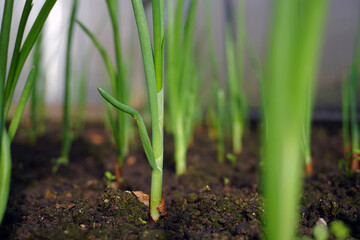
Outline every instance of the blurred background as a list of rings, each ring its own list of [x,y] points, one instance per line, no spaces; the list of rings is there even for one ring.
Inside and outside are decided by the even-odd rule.
[[[360,0],[332,0],[327,22],[317,86],[314,118],[341,119],[341,81],[348,69],[352,58],[360,6]],[[65,63],[65,49],[68,23],[70,16],[72,1],[64,1],[58,0],[48,19],[43,32],[42,52],[43,56],[42,64],[46,81],[46,88],[45,97],[48,109],[48,114],[52,116],[61,116],[64,83]],[[87,98],[89,113],[95,117],[103,103],[95,87],[110,88],[110,81],[100,55],[83,31],[76,24],[72,52],[72,82],[76,82],[85,71],[88,80],[87,93]],[[139,42],[131,4],[131,0],[120,0],[119,4],[120,20],[120,31],[123,49],[124,63],[126,70],[126,80],[131,88],[130,104],[137,108],[141,108],[147,99],[145,81]],[[246,33],[262,62],[266,51],[267,37],[272,1],[266,0],[246,0]],[[114,59],[112,32],[105,2],[100,0],[80,0],[77,18],[97,36],[107,49],[110,54]],[[196,46],[197,66],[201,69],[203,81],[202,94],[203,102],[212,97],[210,68],[206,35],[204,0],[200,0],[197,10],[196,23]],[[223,86],[226,82],[225,37],[225,23],[230,19],[226,9],[236,6],[237,0],[211,0],[212,22],[215,38],[216,52],[219,60]],[[247,53],[245,59],[245,91],[251,107],[255,113],[260,101],[259,87],[254,69]],[[16,0],[14,8],[15,10],[13,28],[17,27],[25,0]],[[144,0],[150,29],[151,29],[151,1]],[[23,82],[32,64],[30,56],[19,82]],[[35,0],[32,17],[39,9],[43,0]],[[20,83],[15,99],[19,97],[22,86]],[[13,44],[16,34],[13,30],[11,35]],[[0,7],[0,18],[3,10],[3,3]],[[77,94],[75,84],[72,92]]]

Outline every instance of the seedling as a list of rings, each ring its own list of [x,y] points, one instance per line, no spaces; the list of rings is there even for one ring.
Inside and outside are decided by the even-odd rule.
[[[152,48],[144,8],[141,0],[132,0],[132,3],[136,20],[142,53],[147,84],[151,113],[152,135],[152,144],[148,135],[144,121],[140,114],[134,109],[120,102],[102,89],[98,89],[103,98],[119,110],[131,115],[136,121],[140,137],[144,150],[152,171],[151,186],[150,211],[150,216],[153,221],[158,221],[161,215],[165,213],[165,206],[162,197],[163,154],[163,79],[162,81],[163,63],[164,27],[164,2],[160,0],[154,0],[152,3],[153,10],[154,46],[154,51]]]
[[[193,56],[193,37],[195,20],[196,14],[197,0],[191,1],[185,24],[182,21],[182,15],[184,7],[184,0],[178,0],[175,13],[173,1],[169,0],[167,3],[168,13],[168,23],[170,27],[168,32],[167,57],[167,67],[168,105],[169,121],[171,132],[174,136],[175,144],[175,156],[176,174],[179,175],[186,173],[186,159],[187,149],[192,136],[197,98],[198,81]]]
[[[106,186],[110,186],[112,182],[113,181],[117,178],[109,171],[106,171],[104,175],[104,176],[103,180]]]
[[[263,180],[265,203],[265,238],[271,240],[294,239],[298,216],[298,206],[302,183],[301,178],[302,173],[301,148],[301,136],[303,129],[303,122],[306,116],[306,108],[304,104],[304,97],[314,85],[314,81],[316,76],[321,39],[328,1],[324,0],[315,1],[309,0],[298,0],[294,1],[282,0],[275,1],[271,30],[271,35],[264,79],[269,87],[265,89],[266,93],[267,109],[265,117],[267,121],[266,126],[267,139],[263,138],[264,152]]]
[[[27,101],[29,97],[34,83],[35,69],[31,70],[26,82],[14,115],[11,121],[9,130],[5,130],[5,122],[8,117],[8,112],[12,103],[12,98],[21,72],[25,62],[38,37],[47,18],[52,8],[57,0],[46,0],[37,16],[26,37],[24,37],[25,27],[32,8],[32,0],[28,0],[25,2],[21,17],[17,30],[17,34],[15,42],[9,70],[7,75],[7,63],[9,48],[9,43],[11,28],[14,0],[6,0],[4,4],[0,34],[0,147],[0,225],[5,213],[10,187],[11,165],[11,158],[10,145],[13,138],[19,125],[21,117]]]

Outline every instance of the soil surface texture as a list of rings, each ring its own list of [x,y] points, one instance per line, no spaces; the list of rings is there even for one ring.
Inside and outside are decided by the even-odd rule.
[[[126,158],[123,175],[126,183],[118,190],[114,181],[108,188],[104,180],[105,170],[114,173],[114,166],[116,159],[116,150],[111,140],[112,136],[104,128],[103,124],[88,124],[84,134],[73,141],[69,165],[60,167],[56,173],[52,173],[53,160],[60,155],[61,143],[61,132],[60,125],[52,123],[47,128],[47,133],[37,139],[36,143],[31,143],[26,136],[26,130],[21,130],[12,145],[13,164],[11,190],[7,211],[3,223],[0,227],[0,239],[52,239],[56,240],[73,239],[263,239],[261,223],[264,211],[264,201],[261,196],[260,161],[261,143],[257,124],[251,124],[250,130],[244,136],[242,153],[238,155],[235,165],[228,161],[222,164],[217,163],[216,141],[210,139],[207,129],[197,129],[188,152],[188,173],[178,178],[175,174],[173,155],[174,148],[171,136],[165,136],[164,179],[163,194],[166,204],[167,217],[161,219],[156,224],[151,222],[148,215],[149,209],[130,192],[137,190],[150,193],[150,169],[139,141],[135,140],[130,147],[130,153]],[[300,210],[299,229],[299,239],[303,236],[313,237],[312,228],[321,217],[328,224],[335,220],[342,220],[351,230],[352,239],[360,239],[360,172],[347,177],[345,171],[338,168],[339,159],[343,157],[341,124],[324,124],[316,123],[313,128],[312,137],[313,175],[305,178]]]

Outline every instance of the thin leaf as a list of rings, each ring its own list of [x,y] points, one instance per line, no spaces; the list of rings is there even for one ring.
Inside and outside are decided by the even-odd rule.
[[[102,57],[111,80],[113,88],[115,88],[116,84],[116,76],[114,68],[111,60],[105,49],[102,45],[98,40],[94,34],[85,26],[79,21],[78,20],[76,21],[79,25],[92,41],[98,50]]]
[[[152,136],[153,141],[152,141],[154,153],[157,157],[163,154],[161,151],[163,143],[161,140],[162,138],[162,130],[159,129],[159,122],[158,115],[159,117],[158,106],[156,81],[155,68],[152,49],[151,44],[147,22],[143,5],[141,0],[132,0],[133,7],[136,21],[138,29],[138,33],[141,47],[144,66],[147,84],[150,107],[151,112]]]
[[[194,30],[197,4],[198,0],[192,0],[191,3],[184,30],[184,36],[183,43],[182,47],[183,55],[181,70],[181,76],[180,85],[178,89],[180,98],[178,104],[182,106],[183,102],[181,99],[186,98],[186,94],[188,93],[188,89],[190,85],[190,79],[192,63],[191,59],[194,46],[193,41]],[[183,107],[177,106],[181,109]]]
[[[113,32],[114,42],[115,48],[116,66],[117,72],[116,79],[114,87],[115,91],[115,97],[120,101],[124,102],[125,100],[125,86],[123,69],[122,64],[122,60],[121,41],[119,29],[118,25],[118,7],[117,0],[106,0],[111,21]],[[123,118],[122,116],[118,116],[118,124],[120,129],[124,129],[124,123]],[[120,137],[123,138],[123,142],[125,137],[122,133],[118,133],[123,135]]]
[[[162,57],[161,61],[164,65],[164,59],[165,53],[164,55],[165,50],[166,36],[167,36],[168,30],[170,28],[167,28],[165,32],[162,40],[161,53],[161,57]],[[165,71],[162,71],[162,76],[161,76],[163,79],[163,72]]]
[[[42,50],[41,46],[42,40],[42,35],[40,34],[38,39],[35,45],[33,55],[33,62],[34,66],[36,69],[35,73],[35,77],[33,89],[31,96],[31,106],[30,104],[31,111],[30,115],[31,119],[32,130],[31,130],[33,139],[34,138],[35,140],[38,133],[38,121],[42,120],[43,119],[39,117],[41,107],[38,105],[42,106],[44,103],[42,100],[43,91],[39,91],[41,90],[39,89],[44,90],[44,86],[41,66],[42,54]]]
[[[136,121],[141,141],[146,155],[149,163],[152,169],[158,169],[158,167],[156,163],[153,151],[149,137],[146,128],[145,124],[142,117],[141,116],[136,110],[128,106],[123,104],[117,100],[101,88],[98,88],[98,90],[104,99],[118,109],[132,116]]]
[[[32,68],[29,74],[25,85],[18,104],[14,115],[11,122],[8,133],[10,143],[13,139],[17,130],[22,116],[28,100],[32,90],[34,84],[35,78],[36,69]]]
[[[11,162],[10,143],[5,129],[2,125],[2,134],[1,139],[2,137],[1,144],[1,148],[0,153],[1,151],[0,160],[0,226],[3,219],[5,213],[8,200],[9,192],[10,188],[11,170]]]
[[[240,97],[239,84],[237,80],[237,66],[234,40],[230,25],[228,24],[226,27],[225,39],[226,47],[227,69],[228,73],[228,79],[229,97],[231,117],[232,129],[232,135],[233,149],[234,153],[240,153],[242,146],[241,142],[242,134],[242,130],[241,130],[243,123],[242,118],[240,100],[239,102]]]
[[[17,66],[15,71],[13,75],[8,75],[8,80],[5,91],[5,99],[6,107],[5,112],[7,113],[9,109],[10,105],[15,89],[17,82],[25,62],[32,48],[35,43],[37,38],[40,33],[47,18],[51,10],[55,4],[57,0],[47,0],[44,4],[40,11],[31,28],[25,40],[21,49]]]
[[[116,126],[115,121],[112,110],[111,104],[107,102],[106,105],[107,112],[110,125],[111,125],[112,130],[114,133],[117,132],[118,131]],[[114,137],[117,147],[119,143],[119,140],[117,136],[119,135],[115,134],[114,135]]]
[[[111,21],[111,27],[112,25],[114,43],[115,47],[116,71],[117,71],[115,84],[114,89],[115,90],[114,94],[115,98],[121,102],[126,103],[126,84],[124,80],[124,76],[122,54],[121,41],[118,20],[119,16],[118,9],[118,0],[106,0],[107,5]],[[122,164],[124,160],[125,151],[125,147],[127,139],[125,128],[125,115],[121,112],[117,112],[116,124],[117,124],[118,131],[114,133],[118,139],[118,156],[120,164]]]
[[[160,0],[152,0],[152,5],[153,25],[153,29],[154,51],[154,64],[155,68],[156,82],[157,92],[160,92],[163,88],[163,81],[162,77],[163,67],[162,47],[163,33],[164,24],[163,17],[164,19],[163,12],[162,13],[161,10],[160,4]]]
[[[74,23],[75,21],[78,3],[78,0],[73,0],[72,10],[68,30],[65,63],[65,82],[64,93],[63,116],[63,132],[62,153],[62,157],[67,160],[70,151],[72,139],[72,135],[70,125],[70,106],[71,88],[70,84],[71,70],[71,50],[73,34]]]
[[[6,75],[7,66],[8,50],[10,35],[12,17],[13,11],[13,7],[14,1],[12,0],[7,0],[5,2],[1,27],[0,38],[0,66],[3,77],[3,81],[5,81]],[[2,81],[1,84],[5,84]]]
[[[13,76],[17,67],[19,58],[21,45],[26,25],[30,14],[33,4],[32,5],[32,0],[27,0],[25,3],[24,7],[20,21],[17,34],[13,52],[11,63],[9,71],[9,76]]]
[[[206,0],[205,3],[206,26],[207,34],[208,46],[210,55],[211,67],[212,72],[213,76],[213,81],[218,81],[219,77],[219,70],[216,53],[215,51],[215,47],[213,34],[212,21],[211,11],[210,0]]]

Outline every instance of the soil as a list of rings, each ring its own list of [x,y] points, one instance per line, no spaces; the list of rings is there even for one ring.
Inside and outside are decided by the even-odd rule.
[[[148,208],[136,199],[130,191],[135,190],[150,192],[150,169],[138,141],[133,143],[124,168],[124,178],[126,182],[122,189],[115,190],[104,183],[104,172],[108,170],[114,173],[115,151],[110,135],[101,124],[89,124],[83,136],[75,139],[72,146],[69,165],[60,167],[58,173],[52,173],[52,159],[60,155],[61,143],[60,124],[49,124],[47,134],[39,138],[35,144],[31,144],[26,136],[17,136],[12,145],[13,166],[11,192],[7,211],[3,223],[0,227],[0,239],[185,239],[263,239],[262,230],[263,200],[261,196],[259,168],[259,132],[253,123],[243,142],[243,150],[234,166],[230,161],[219,165],[216,160],[216,142],[209,139],[206,129],[197,129],[193,142],[188,150],[188,171],[186,175],[177,178],[174,173],[172,137],[165,136],[164,185],[164,196],[168,216],[155,223],[149,221]],[[305,179],[301,205],[299,236],[312,236],[312,228],[321,217],[328,223],[338,218],[351,228],[352,238],[360,239],[360,172],[347,177],[344,171],[337,167],[343,151],[340,124],[314,124],[312,143],[314,175]]]

